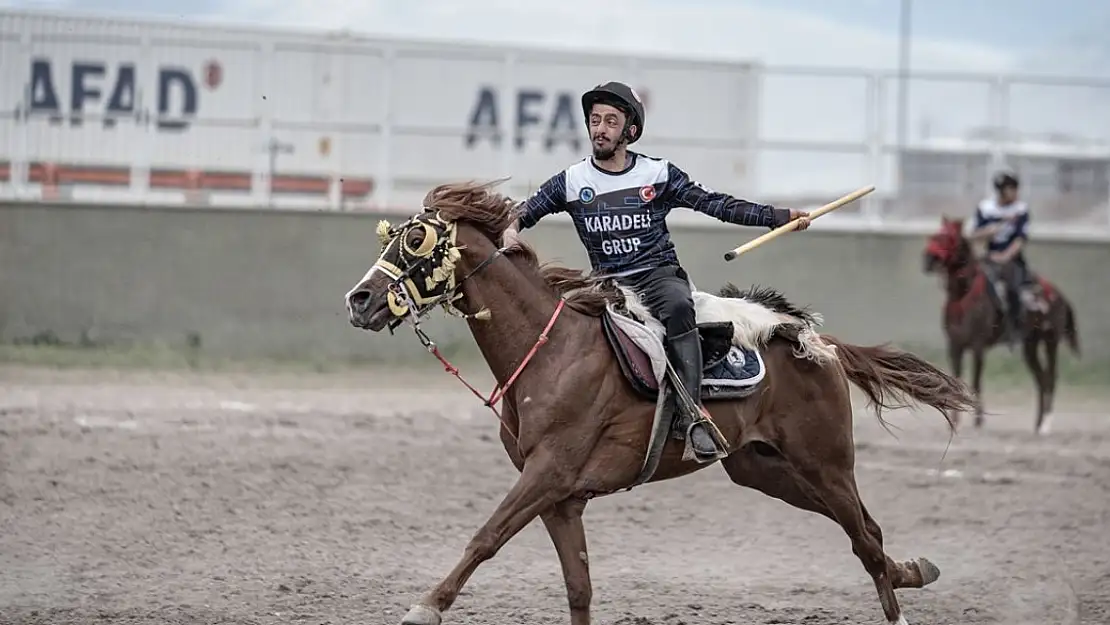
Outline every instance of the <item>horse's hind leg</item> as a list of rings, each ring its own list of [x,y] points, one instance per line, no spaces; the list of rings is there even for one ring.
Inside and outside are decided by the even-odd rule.
[[[892,623],[905,623],[894,592],[894,588],[920,588],[937,579],[940,571],[925,559],[913,562],[896,562],[883,551],[881,530],[860,502],[852,471],[838,471],[822,476],[820,472],[806,471],[789,463],[768,445],[755,443],[722,460],[722,465],[732,481],[737,484],[754,488],[796,507],[821,514],[837,522],[845,531],[852,543],[853,551],[873,579],[887,620]]]
[[[1057,365],[1059,342],[1058,336],[1054,332],[1045,337],[1046,362],[1043,372],[1043,380],[1044,390],[1042,395],[1041,408],[1043,415],[1038,423],[1037,433],[1043,435],[1050,433],[1052,420],[1057,379],[1058,379]]]
[[[1023,346],[1023,353],[1026,364],[1033,378],[1037,391],[1037,411],[1035,421],[1036,425],[1034,431],[1038,433],[1042,425],[1045,413],[1045,396],[1046,392],[1045,373],[1041,365],[1038,350],[1040,339],[1036,335],[1026,337]]]
[[[723,466],[734,483],[753,488],[796,507],[823,515],[835,522],[839,522],[824,502],[813,497],[813,489],[799,484],[780,456],[776,458],[752,458],[738,452]],[[939,579],[939,569],[925,558],[908,561],[895,561],[887,554],[886,562],[894,588],[922,588]],[[859,498],[853,480],[853,487],[863,515],[866,530],[875,537],[881,547],[883,543],[882,530]]]
[[[887,555],[887,562],[888,570],[891,571],[892,582],[895,589],[904,588],[922,588],[936,581],[940,575],[939,568],[926,558],[922,557],[912,561],[900,562],[895,562]],[[864,504],[860,500],[860,508],[864,517],[865,526],[870,534],[875,537],[881,547],[883,543],[882,531],[878,524],[871,516]]]
[[[813,497],[823,501],[831,513],[847,534],[852,543],[853,551],[873,579],[885,616],[890,623],[902,624],[906,622],[894,593],[894,572],[888,565],[889,558],[885,555],[880,537],[869,531],[851,470],[843,470],[830,465],[822,468],[805,466],[797,467]]]

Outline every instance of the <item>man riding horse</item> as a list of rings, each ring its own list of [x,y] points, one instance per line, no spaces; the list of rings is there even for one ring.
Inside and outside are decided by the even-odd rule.
[[[582,106],[594,153],[550,178],[520,208],[518,220],[505,233],[502,244],[508,247],[516,241],[520,230],[534,227],[542,217],[559,212],[568,212],[586,249],[596,279],[612,278],[638,292],[646,305],[665,327],[667,356],[700,414],[683,414],[681,424],[698,459],[704,462],[718,457],[717,447],[706,426],[707,415],[700,399],[702,357],[689,278],[679,262],[665,219],[672,207],[685,206],[728,223],[776,228],[800,218],[799,231],[809,226],[808,212],[753,203],[708,189],[667,160],[629,151],[628,147],[642,136],[645,119],[643,102],[633,88],[618,82],[604,83],[582,95]]]
[[[1028,237],[1029,210],[1026,202],[1018,200],[1019,181],[1015,173],[1002,170],[994,176],[993,185],[997,193],[996,197],[983,200],[976,208],[974,229],[970,236],[971,240],[987,242],[986,266],[992,275],[1002,278],[1006,285],[1005,326],[1007,341],[1012,349],[1022,336],[1023,308],[1021,302],[1021,291],[1033,282],[1024,254],[1024,247]]]

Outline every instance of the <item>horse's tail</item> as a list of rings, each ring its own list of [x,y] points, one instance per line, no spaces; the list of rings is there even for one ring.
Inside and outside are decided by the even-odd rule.
[[[941,412],[953,433],[956,427],[952,414],[972,410],[977,400],[963,382],[914,354],[888,345],[864,346],[848,344],[828,335],[822,335],[822,339],[836,348],[839,361],[844,368],[849,380],[865,393],[883,427],[889,426],[881,415],[881,410],[908,407],[912,400],[932,407]]]
[[[1065,312],[1065,316],[1064,333],[1067,341],[1072,351],[1077,357],[1081,355],[1081,351],[1076,321],[1073,308],[1069,302],[1061,296],[1061,300],[1064,306]]]

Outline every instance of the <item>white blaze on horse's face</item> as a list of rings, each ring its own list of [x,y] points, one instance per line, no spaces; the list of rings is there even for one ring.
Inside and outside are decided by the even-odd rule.
[[[399,277],[393,274],[378,264],[373,264],[364,275],[345,295],[345,302],[348,312],[353,311],[352,302],[352,297],[359,291],[366,288],[368,286],[376,272],[382,273],[390,280],[394,280]]]
[[[388,258],[396,257],[400,243],[398,237],[390,237],[389,223],[382,221],[378,227],[378,234],[383,246],[379,257],[358,282],[346,294],[344,300],[350,324],[373,330],[379,317],[383,316],[383,310],[388,310],[388,285],[400,277],[393,269],[397,266],[393,262],[389,262]]]
[[[356,294],[367,289],[369,287],[373,277],[376,272],[383,274],[387,279],[391,281],[397,278],[381,267],[377,265],[373,265],[359,281],[345,294],[345,303],[349,317],[353,318],[355,311],[355,307],[353,303],[353,299]]]

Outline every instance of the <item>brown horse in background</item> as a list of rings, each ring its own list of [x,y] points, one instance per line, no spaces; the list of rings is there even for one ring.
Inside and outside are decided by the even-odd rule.
[[[948,340],[948,351],[953,375],[961,378],[964,352],[970,348],[972,354],[972,387],[977,399],[975,425],[980,428],[984,423],[984,407],[981,390],[985,352],[1001,341],[1004,331],[1004,293],[1000,293],[973,252],[970,241],[963,234],[964,220],[943,217],[940,230],[927,239],[924,255],[924,271],[929,274],[942,268],[945,277],[946,299],[943,315],[943,328]],[[1081,355],[1074,310],[1059,288],[1041,276],[1033,276],[1034,285],[1023,302],[1026,308],[1023,324],[1023,356],[1035,382],[1038,394],[1037,413],[1034,429],[1039,435],[1049,433],[1056,388],[1058,347],[1061,338],[1066,339],[1074,354]],[[1043,344],[1046,362],[1041,362],[1038,351]]]
[[[501,249],[502,233],[515,218],[514,203],[485,185],[442,185],[426,195],[424,211],[397,227],[381,221],[378,231],[384,250],[376,263],[345,297],[351,324],[375,332],[408,320],[427,347],[440,356],[418,325],[420,314],[439,304],[465,319],[503,394],[500,437],[507,454],[520,473],[518,480],[469,542],[458,564],[405,615],[403,625],[438,625],[474,571],[536,517],[541,518],[561,562],[572,625],[589,625],[592,590],[582,514],[589,499],[631,488],[639,482],[651,440],[655,402],[635,387],[651,380],[642,370],[624,369],[636,351],[612,332],[610,307],[631,302],[629,292],[587,280],[581,271],[541,265],[528,246]],[[840,524],[877,590],[884,614],[889,623],[905,623],[894,589],[921,588],[937,579],[940,571],[925,558],[897,562],[884,552],[882,530],[861,501],[854,474],[854,451],[850,383],[862,388],[881,419],[880,411],[912,399],[946,413],[975,405],[964,384],[915,355],[885,346],[861,347],[816,332],[817,316],[798,309],[769,289],[740,293],[731,286],[718,295],[695,293],[704,343],[714,326],[704,324],[714,310],[730,319],[729,342],[754,346],[762,357],[766,374],[747,399],[723,401],[702,397],[730,453],[720,461],[730,480],[800,508],[823,515]],[[681,477],[709,465],[683,459],[683,443],[668,436],[649,482]]]

